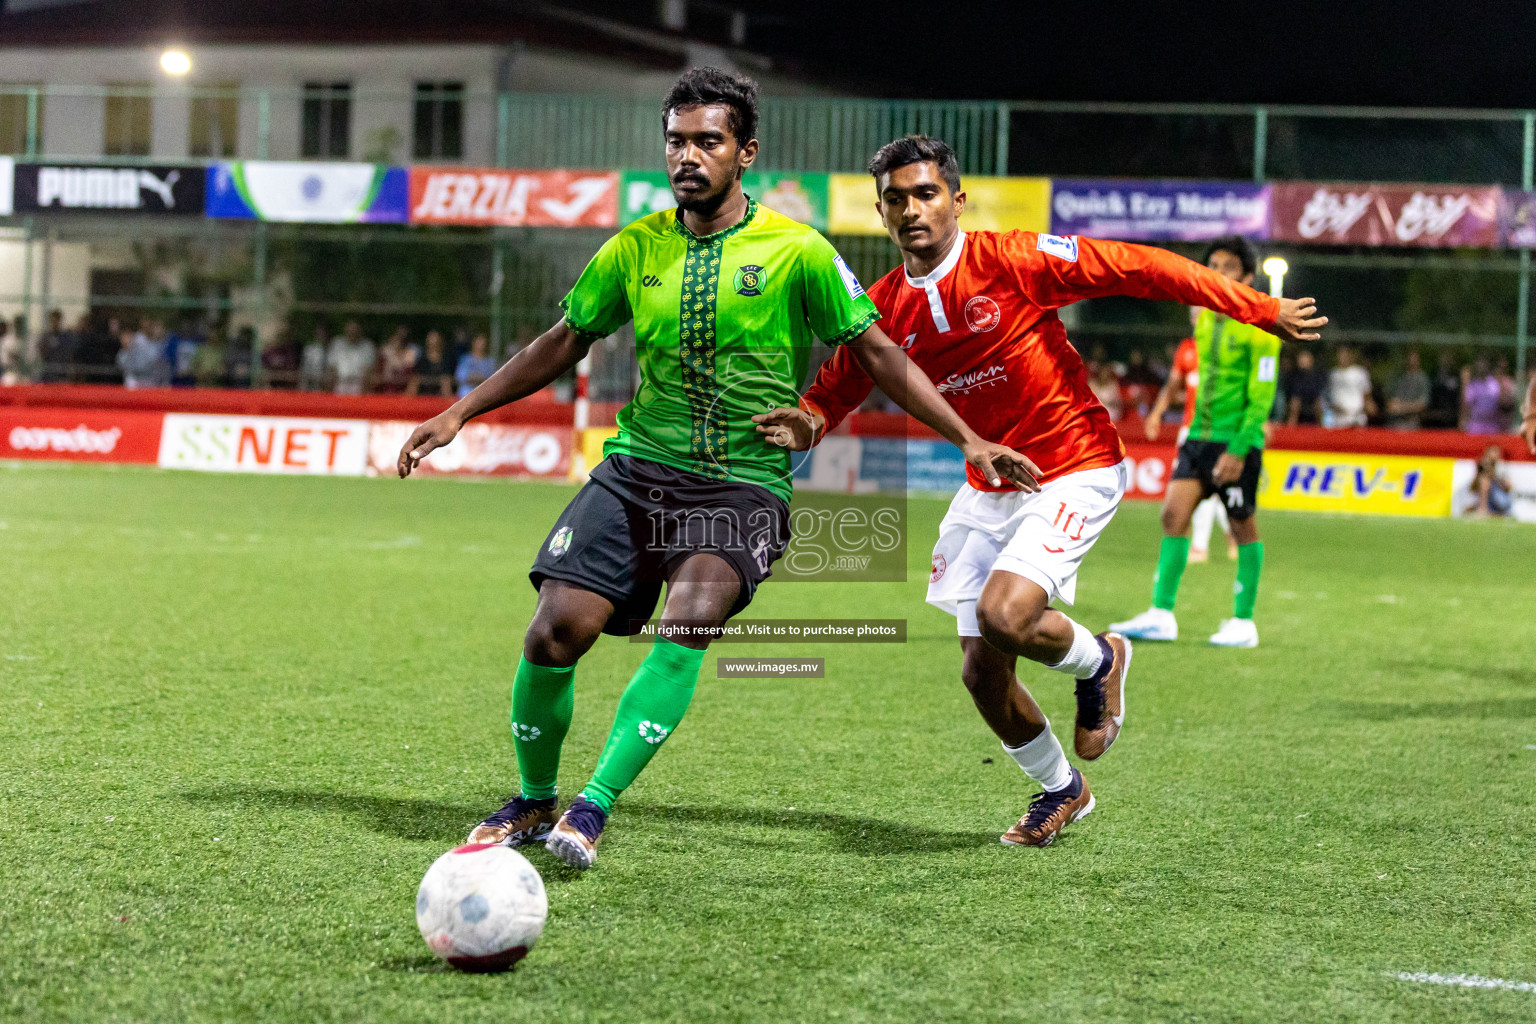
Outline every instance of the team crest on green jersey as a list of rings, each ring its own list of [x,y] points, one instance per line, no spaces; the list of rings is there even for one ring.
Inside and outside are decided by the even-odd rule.
[[[748,297],[762,295],[762,289],[766,276],[763,267],[756,265],[744,265],[737,269],[734,280],[734,287],[737,294]]]

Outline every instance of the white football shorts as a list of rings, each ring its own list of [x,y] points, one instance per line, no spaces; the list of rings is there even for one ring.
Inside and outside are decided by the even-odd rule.
[[[927,602],[955,616],[961,636],[980,636],[973,610],[988,577],[992,571],[1005,571],[1027,578],[1045,590],[1050,600],[1073,604],[1078,566],[1112,518],[1130,482],[1127,462],[1068,474],[1046,484],[1038,493],[980,491],[965,483],[956,494],[939,528],[939,538],[933,550]]]

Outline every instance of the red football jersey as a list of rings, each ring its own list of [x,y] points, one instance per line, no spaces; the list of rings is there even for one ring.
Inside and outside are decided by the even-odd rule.
[[[1190,426],[1196,405],[1199,378],[1198,367],[1198,353],[1193,336],[1183,339],[1176,350],[1172,371],[1183,374],[1184,392],[1184,407],[1182,421],[1182,426]]]
[[[1118,464],[1124,456],[1119,434],[1089,385],[1083,361],[1069,342],[1055,309],[1079,300],[1117,294],[1207,307],[1269,331],[1279,310],[1278,301],[1169,251],[1141,245],[1021,231],[961,233],[948,257],[925,278],[913,279],[899,266],[868,290],[883,317],[878,324],[922,368],[966,423],[985,440],[1008,445],[1036,462],[1047,481],[1072,472]],[[803,400],[826,416],[829,431],[864,401],[873,385],[847,347],[840,347],[820,370]],[[1012,490],[1011,484],[993,488],[974,468],[967,466],[968,483],[981,490]]]

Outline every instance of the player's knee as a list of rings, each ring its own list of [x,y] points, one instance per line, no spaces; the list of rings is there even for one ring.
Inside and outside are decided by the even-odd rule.
[[[983,638],[998,649],[1028,656],[1029,650],[1035,646],[1043,609],[1033,602],[1009,597],[996,597],[985,594],[977,604],[977,619]]]
[[[1181,508],[1165,505],[1161,511],[1161,526],[1165,535],[1170,536],[1179,536],[1189,528],[1190,514]]]
[[[533,664],[549,667],[566,667],[574,664],[589,647],[595,638],[587,626],[573,622],[557,620],[552,617],[536,616],[525,633],[524,644],[524,657]]]

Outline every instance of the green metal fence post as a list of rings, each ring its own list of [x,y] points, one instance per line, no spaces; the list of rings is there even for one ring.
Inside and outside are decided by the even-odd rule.
[[[497,167],[507,167],[510,159],[510,141],[509,137],[511,114],[511,95],[505,91],[497,93],[497,116],[496,149],[495,158]]]
[[[28,89],[27,100],[26,155],[30,158],[35,158],[38,154],[40,146],[39,117],[39,108],[40,90],[35,87]]]
[[[492,272],[490,288],[491,313],[490,320],[490,338],[492,353],[497,359],[503,358],[503,331],[502,296],[504,281],[504,244],[500,236],[499,229],[492,228]]]
[[[1010,106],[1006,101],[998,103],[996,115],[998,120],[996,135],[995,174],[1001,177],[1009,174],[1010,127]]]
[[[1521,247],[1519,254],[1519,262],[1516,337],[1516,365],[1515,378],[1520,388],[1524,389],[1526,376],[1529,319],[1530,251],[1529,247]],[[1528,192],[1533,189],[1533,180],[1536,176],[1536,112],[1525,112],[1523,121],[1522,188]]]
[[[270,141],[270,92],[264,88],[258,95],[257,102],[257,135],[256,158],[263,160],[268,158]]]
[[[1256,107],[1254,111],[1254,182],[1259,185],[1264,182],[1266,173],[1267,151],[1268,109],[1264,107]]]
[[[30,340],[32,332],[33,319],[31,314],[32,298],[32,278],[34,219],[29,215],[23,222],[24,232],[24,248],[23,253],[21,314],[22,322],[18,329],[18,343],[21,347],[23,363],[30,372],[31,347]]]

